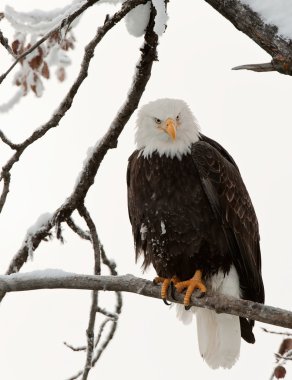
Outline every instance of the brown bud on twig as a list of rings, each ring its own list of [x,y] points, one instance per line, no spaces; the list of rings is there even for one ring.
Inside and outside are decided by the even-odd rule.
[[[286,375],[286,369],[282,366],[281,365],[277,366],[274,370],[274,376],[278,379],[284,378]]]

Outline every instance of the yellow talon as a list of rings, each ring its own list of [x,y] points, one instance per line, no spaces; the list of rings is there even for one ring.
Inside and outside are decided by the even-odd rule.
[[[202,293],[206,293],[207,289],[205,285],[202,280],[202,272],[201,270],[197,270],[192,278],[186,281],[178,282],[174,285],[179,293],[180,293],[185,289],[187,289],[185,295],[184,300],[184,304],[185,306],[189,306],[191,298],[192,295],[195,289],[199,289]]]
[[[162,283],[161,292],[161,297],[166,304],[167,295],[168,293],[168,289],[171,283],[173,283],[175,286],[178,282],[179,284],[179,279],[175,276],[171,278],[158,277],[154,278],[153,282],[156,284]]]

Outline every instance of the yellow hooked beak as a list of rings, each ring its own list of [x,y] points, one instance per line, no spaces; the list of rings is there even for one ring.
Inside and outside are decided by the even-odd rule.
[[[176,127],[177,127],[176,123],[173,119],[169,118],[165,121],[166,129],[165,127],[165,132],[170,136],[173,141],[176,139]]]

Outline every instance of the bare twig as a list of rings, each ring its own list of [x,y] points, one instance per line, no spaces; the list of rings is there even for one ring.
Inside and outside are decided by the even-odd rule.
[[[82,376],[82,380],[86,380],[92,367],[92,362],[94,347],[94,331],[96,315],[96,311],[98,299],[98,293],[95,289],[92,292],[92,301],[91,305],[89,318],[88,327],[86,331],[87,340],[86,359],[86,361]]]
[[[97,347],[99,343],[103,332],[105,327],[109,322],[113,322],[117,320],[118,319],[114,318],[108,317],[110,318],[106,318],[100,326],[99,332],[97,338],[95,342],[95,347]]]
[[[0,42],[3,47],[7,50],[9,54],[13,56],[15,59],[15,55],[12,50],[10,46],[7,38],[5,38],[1,30],[0,31]]]
[[[76,372],[78,373],[67,379],[68,380],[75,380],[79,378],[82,374],[82,371],[78,371],[80,372]]]
[[[80,351],[84,351],[86,350],[86,346],[75,347],[71,345],[66,342],[63,342],[64,345],[69,348],[73,351],[77,352]]]
[[[90,311],[88,327],[86,331],[87,339],[86,361],[85,366],[83,371],[82,380],[87,380],[90,371],[92,367],[92,362],[94,347],[94,329],[95,325],[96,315],[98,304],[98,293],[95,289],[92,292],[92,301]],[[83,203],[78,209],[79,213],[84,219],[89,229],[91,237],[91,241],[93,246],[94,252],[94,275],[100,275],[101,271],[100,263],[101,259],[100,245],[95,225],[89,213]]]
[[[286,331],[282,332],[273,331],[265,328],[264,327],[260,328],[265,332],[267,333],[280,335],[291,336],[292,336],[292,333]]]
[[[115,333],[117,326],[117,320],[113,320],[113,322],[109,331],[103,343],[99,349],[97,351],[92,361],[92,366],[94,366],[99,359],[102,354],[112,339]],[[102,332],[101,330],[99,336],[101,336]],[[105,324],[104,325],[105,327]]]
[[[106,316],[110,319],[116,319],[118,318],[118,314],[114,313],[112,313],[108,311],[105,309],[99,307],[98,306],[96,311]]]
[[[85,240],[87,240],[91,241],[90,234],[88,231],[85,231],[77,225],[76,224],[72,218],[73,217],[69,217],[66,221],[68,225],[72,230],[74,232],[81,238]]]
[[[3,132],[3,131],[0,130],[0,138],[3,142],[4,143],[10,147],[11,149],[16,150],[19,148],[19,144],[15,144],[10,141],[5,135]]]
[[[101,253],[100,244],[94,222],[90,215],[90,214],[84,204],[78,208],[78,210],[80,214],[84,219],[89,229],[92,243],[94,251],[94,274],[96,275],[100,275],[101,271],[100,265],[101,259]],[[97,305],[96,305],[95,310],[96,312],[96,309]]]
[[[87,2],[82,6],[70,15],[63,19],[57,27],[50,31],[38,41],[34,44],[28,49],[20,55],[16,57],[16,60],[13,63],[8,69],[7,71],[0,76],[0,85],[3,81],[16,65],[28,55],[48,39],[54,34],[60,32],[60,29],[66,26],[66,25],[70,25],[73,21],[75,19],[83,13],[83,12],[94,4],[98,2],[100,0],[87,0]],[[12,51],[13,56],[15,57],[15,56]]]
[[[131,275],[115,276],[104,276],[82,275],[72,274],[64,272],[53,277],[50,272],[46,277],[46,271],[40,271],[40,275],[38,278],[37,273],[29,274],[22,274],[4,275],[0,276],[0,290],[6,292],[12,292],[28,290],[45,289],[79,289],[130,292],[150,297],[161,299],[160,291],[160,287],[155,285],[151,282]],[[214,310],[218,313],[226,313],[235,315],[282,327],[292,328],[292,312],[287,310],[261,304],[246,300],[238,299],[232,297],[219,294],[208,294],[202,298],[192,297],[191,306],[204,307]],[[170,301],[183,304],[183,294],[175,293],[176,300],[169,296]]]
[[[3,187],[2,192],[0,198],[0,214],[4,205],[8,194],[10,189],[10,184],[11,176],[9,172],[2,172],[0,178],[0,182],[2,179],[3,183]]]

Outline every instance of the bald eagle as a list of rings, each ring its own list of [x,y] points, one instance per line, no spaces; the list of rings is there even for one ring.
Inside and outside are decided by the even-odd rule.
[[[169,284],[176,287],[179,292],[185,291],[184,304],[187,309],[193,290],[199,289],[202,295],[208,289],[227,295],[263,303],[264,299],[264,288],[261,273],[260,239],[257,218],[250,198],[235,162],[228,152],[219,144],[201,133],[198,124],[189,107],[184,101],[175,99],[159,99],[143,106],[139,112],[137,120],[136,140],[137,148],[129,158],[127,174],[129,216],[131,221],[137,259],[142,254],[144,269],[153,264],[158,276],[154,281],[162,284],[161,297],[166,301]],[[253,331],[254,321],[225,314],[218,315],[213,311],[197,308],[192,308],[196,315],[199,347],[202,356],[211,368],[231,368],[239,356],[241,337],[249,343],[255,343]]]

